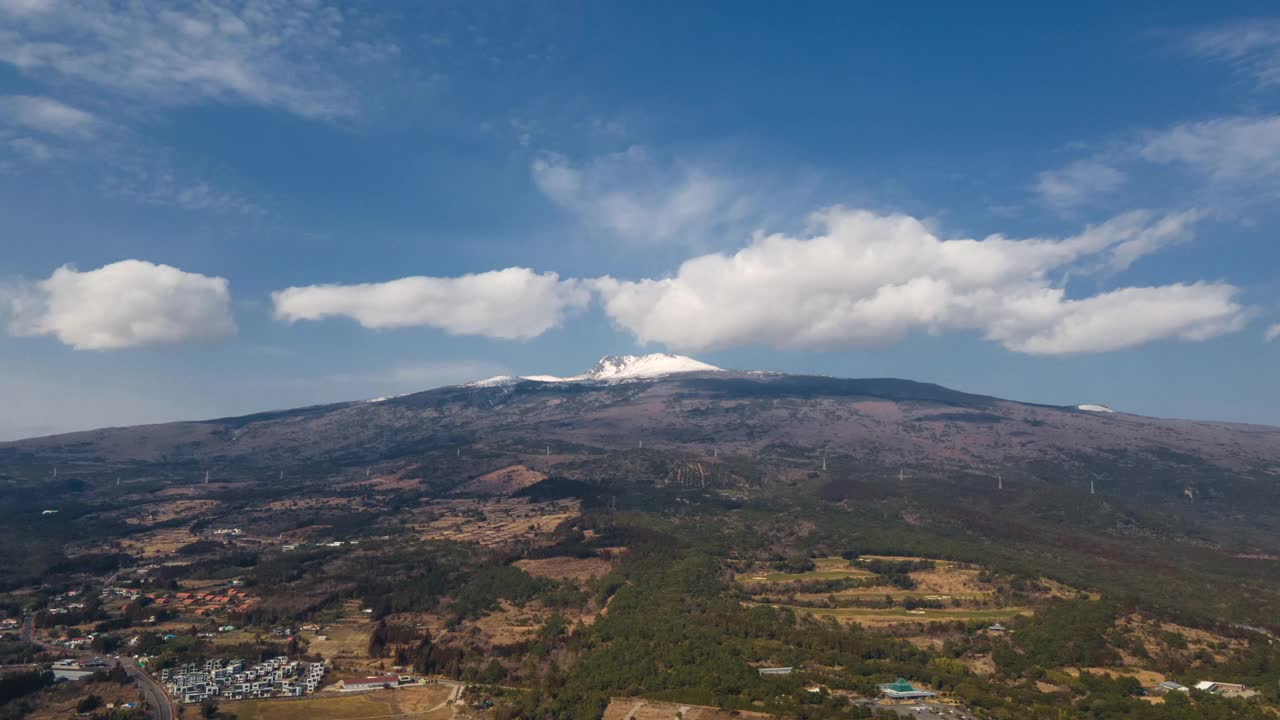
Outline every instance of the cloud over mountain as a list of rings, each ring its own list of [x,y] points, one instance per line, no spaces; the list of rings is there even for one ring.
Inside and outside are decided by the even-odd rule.
[[[35,283],[23,283],[0,291],[0,306],[9,306],[9,333],[18,336],[50,336],[78,350],[97,350],[166,345],[223,338],[236,330],[231,314],[227,279],[182,271],[174,267],[137,260],[125,260],[83,273],[69,265],[56,269],[49,278]]]
[[[1065,239],[1011,239],[997,234],[983,239],[942,239],[915,217],[836,208],[817,215],[820,230],[807,238],[779,234],[760,236],[734,254],[707,254],[685,261],[672,277],[631,281],[603,278],[595,283],[608,315],[642,342],[656,342],[678,350],[695,351],[757,345],[791,348],[858,348],[883,346],[914,332],[975,331],[1013,351],[1035,354],[1060,354],[1110,351],[1164,339],[1201,340],[1241,328],[1248,316],[1236,298],[1239,290],[1226,284],[1202,283],[1119,289],[1090,297],[1072,298],[1053,280],[1053,273],[1089,264],[1123,268],[1140,256],[1185,236],[1198,214],[1129,213]]]
[[[578,280],[561,280],[556,273],[538,273],[526,268],[511,268],[451,278],[414,276],[381,283],[292,287],[273,293],[276,318],[291,322],[341,316],[352,318],[365,327],[377,329],[416,326],[433,327],[455,335],[476,335],[507,339],[529,339],[559,325],[567,314],[588,304],[591,295]]]

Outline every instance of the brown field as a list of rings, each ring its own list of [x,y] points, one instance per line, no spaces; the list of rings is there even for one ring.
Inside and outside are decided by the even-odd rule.
[[[319,654],[332,662],[343,661],[360,663],[368,660],[368,640],[373,627],[370,617],[360,612],[360,605],[358,601],[350,601],[344,604],[344,618],[336,623],[325,625],[319,633],[309,631],[300,633],[301,639],[307,641],[309,652]]]
[[[134,684],[121,685],[111,682],[100,683],[91,682],[82,686],[71,683],[63,683],[48,697],[42,697],[34,712],[24,717],[30,720],[58,720],[78,717],[75,709],[77,704],[81,699],[90,695],[98,695],[106,703],[122,704],[129,702],[141,703],[141,695]]]
[[[360,720],[374,718],[412,717],[424,720],[445,720],[453,715],[449,701],[454,688],[444,685],[425,685],[357,693],[332,694],[296,699],[273,699],[220,703],[220,709],[234,714],[241,720]]]
[[[1218,662],[1223,662],[1231,655],[1241,651],[1248,645],[1242,640],[1216,635],[1207,631],[1166,622],[1159,622],[1138,613],[1118,619],[1117,625],[1139,637],[1148,650],[1154,654],[1159,650],[1165,651],[1189,659],[1201,651],[1206,651]],[[1168,647],[1162,637],[1163,633],[1176,633],[1184,637],[1187,645],[1185,649],[1178,650]],[[1141,665],[1136,659],[1126,658],[1126,665]]]
[[[460,486],[456,492],[460,494],[491,495],[489,496],[507,495],[538,483],[547,478],[544,473],[531,469],[524,465],[513,465],[477,477]]]
[[[746,711],[727,711],[712,707],[630,698],[616,698],[611,700],[603,715],[601,720],[731,720],[735,718],[743,718],[759,720],[770,720],[776,716]]]
[[[514,562],[514,566],[534,576],[558,580],[571,580],[580,582],[586,580],[607,575],[613,568],[612,563],[602,558],[553,557],[540,559],[525,559]]]
[[[125,551],[133,555],[139,555],[144,558],[150,558],[168,555],[174,553],[178,548],[196,541],[196,537],[192,535],[189,526],[182,528],[166,528],[136,535],[120,540],[120,544]]]
[[[129,511],[129,517],[125,517],[125,522],[134,525],[149,525],[181,518],[193,518],[221,504],[217,501],[206,499],[195,499],[191,500],[177,500],[155,503],[148,503],[135,507]]]
[[[864,578],[873,576],[872,572],[852,566],[846,559],[838,557],[814,558],[814,570],[801,573],[789,573],[770,570],[762,570],[738,573],[735,579],[740,583],[747,584],[799,582],[829,580],[845,578]]]
[[[917,623],[927,623],[965,621],[973,621],[992,622],[1032,613],[1029,608],[1013,607],[990,609],[981,609],[951,608],[940,610],[930,609],[918,611],[910,611],[900,608],[827,608],[788,607],[798,613],[806,613],[819,617],[831,617],[841,622],[852,622],[865,627],[881,627]]]
[[[522,498],[499,498],[487,500],[444,500],[431,502],[423,508],[435,517],[424,524],[414,526],[423,539],[476,543],[488,547],[546,536],[564,521],[577,517],[580,513],[580,503],[575,500],[535,503]]]
[[[536,603],[519,609],[503,599],[499,610],[489,613],[474,621],[467,622],[463,629],[464,633],[474,628],[479,630],[492,646],[510,646],[533,638],[551,614]]]
[[[319,497],[317,498],[305,498],[297,500],[283,500],[275,501],[258,508],[262,510],[289,510],[332,507],[339,507],[356,509],[364,506],[363,501],[359,498],[329,497]]]
[[[1072,677],[1078,677],[1082,671],[1095,675],[1103,675],[1111,678],[1128,677],[1135,677],[1144,687],[1151,688],[1169,679],[1162,674],[1151,670],[1131,668],[1118,668],[1090,667],[1082,668],[1066,667],[1061,670]]]

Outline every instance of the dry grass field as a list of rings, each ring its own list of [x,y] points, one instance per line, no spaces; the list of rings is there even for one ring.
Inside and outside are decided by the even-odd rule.
[[[191,534],[189,526],[180,528],[166,528],[128,537],[120,541],[121,546],[128,554],[140,556],[146,559],[170,555],[174,553],[180,548],[199,539]]]
[[[758,720],[771,720],[776,716],[746,711],[727,711],[712,707],[630,698],[615,698],[610,703],[602,716],[602,720],[732,720],[737,719]]]
[[[319,654],[332,662],[359,663],[368,661],[368,643],[373,624],[369,616],[360,612],[360,605],[358,601],[349,601],[344,604],[344,617],[337,622],[325,625],[319,633],[308,631],[300,633],[301,639],[307,641],[309,652]]]
[[[375,718],[390,720],[397,717],[414,718],[418,720],[445,720],[452,716],[452,708],[448,701],[453,691],[453,687],[442,685],[425,685],[347,694],[328,694],[298,699],[272,699],[221,703],[220,709],[234,714],[241,720],[371,720]]]
[[[125,522],[134,525],[150,525],[182,518],[193,518],[220,505],[219,501],[206,499],[193,499],[189,500],[175,500],[164,502],[148,503],[136,506],[130,510]]]
[[[524,465],[513,465],[477,477],[464,484],[456,490],[456,494],[475,495],[488,495],[493,496],[508,495],[545,480],[547,476],[543,473],[532,469]]]
[[[814,558],[815,570],[802,573],[790,573],[774,571],[759,571],[739,573],[735,578],[739,583],[748,584],[801,582],[839,579],[846,578],[865,578],[874,576],[872,572],[852,566],[849,561],[839,557]]]
[[[558,580],[571,580],[579,582],[604,576],[611,572],[613,565],[610,561],[600,558],[553,557],[537,559],[523,559],[513,563],[514,566],[534,576]]]
[[[121,685],[113,682],[92,682],[83,686],[75,687],[68,683],[59,688],[60,692],[40,703],[32,714],[24,716],[28,720],[61,720],[65,718],[84,717],[77,714],[76,707],[80,700],[90,695],[98,695],[105,704],[140,703],[142,699],[137,687],[132,684]]]
[[[984,622],[1009,619],[1018,615],[1032,614],[1030,608],[1020,607],[967,609],[961,608],[908,610],[901,608],[816,608],[779,605],[799,613],[806,613],[819,617],[832,617],[842,622],[853,622],[865,626],[876,626],[897,625],[905,623],[928,623],[979,620]]]
[[[547,536],[562,522],[580,516],[580,503],[574,499],[551,502],[531,502],[523,498],[498,498],[486,500],[444,500],[431,502],[424,508],[433,518],[415,527],[422,539],[477,543],[488,548],[524,540],[534,540],[541,536]]]

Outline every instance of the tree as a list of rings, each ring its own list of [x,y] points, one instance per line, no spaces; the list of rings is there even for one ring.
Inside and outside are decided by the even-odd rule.
[[[76,711],[81,714],[89,713],[103,705],[102,698],[95,694],[91,694],[81,699],[77,704]]]

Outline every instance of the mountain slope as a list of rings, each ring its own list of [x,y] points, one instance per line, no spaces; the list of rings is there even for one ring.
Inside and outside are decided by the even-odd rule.
[[[609,479],[610,472],[582,462],[642,445],[649,452],[666,453],[663,467],[730,456],[755,464],[754,477],[783,478],[817,467],[824,455],[842,478],[883,478],[904,468],[918,478],[957,476],[1018,478],[1086,487],[1091,480],[1108,490],[1154,497],[1214,500],[1245,497],[1257,508],[1275,503],[1280,472],[1280,428],[1221,423],[1155,419],[1095,409],[1036,405],[965,393],[935,385],[895,379],[852,380],[813,376],[731,372],[667,357],[606,359],[592,372],[555,382],[522,379],[451,387],[402,396],[203,421],[107,429],[0,444],[0,466],[15,474],[46,471],[52,465],[72,463],[83,471],[149,468],[171,474],[193,466],[252,475],[270,467],[318,473],[379,463],[406,466],[445,454],[495,453],[513,459],[555,451],[565,473],[574,468],[587,479]],[[660,479],[634,474],[623,479],[654,483]]]

